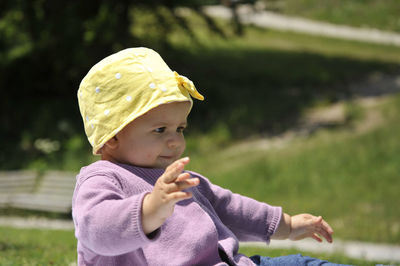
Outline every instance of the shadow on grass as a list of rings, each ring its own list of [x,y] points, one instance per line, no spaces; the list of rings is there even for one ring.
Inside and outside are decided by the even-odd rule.
[[[5,217],[9,216],[26,217],[24,218],[35,217],[42,217],[50,219],[57,219],[66,220],[68,221],[72,219],[72,213],[62,213],[50,212],[34,210],[19,209],[13,208],[0,208],[0,216],[5,216]]]
[[[270,134],[279,133],[293,126],[304,109],[318,103],[330,103],[342,99],[352,98],[352,94],[349,90],[349,83],[364,79],[376,72],[391,72],[397,70],[400,64],[386,63],[374,61],[364,61],[341,57],[329,57],[318,54],[269,50],[242,50],[238,49],[226,50],[214,49],[191,54],[181,50],[170,56],[175,68],[181,73],[190,77],[195,83],[200,92],[204,94],[206,99],[203,103],[195,103],[190,126],[198,130],[207,131],[219,124],[227,124],[234,137],[240,137],[263,133]]]
[[[5,242],[0,241],[0,251],[4,252],[7,251],[11,251],[9,250],[16,251],[20,250],[27,247],[25,246],[27,245],[22,245],[13,243]]]

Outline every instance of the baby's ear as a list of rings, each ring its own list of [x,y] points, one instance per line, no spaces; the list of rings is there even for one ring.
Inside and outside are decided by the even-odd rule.
[[[113,137],[106,142],[105,145],[106,147],[112,150],[116,149],[118,146],[118,140],[117,136],[115,136]]]

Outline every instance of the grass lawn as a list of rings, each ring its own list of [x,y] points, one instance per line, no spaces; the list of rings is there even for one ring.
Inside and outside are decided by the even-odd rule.
[[[76,241],[72,231],[52,230],[26,229],[19,229],[4,227],[0,227],[0,265],[5,266],[12,266],[19,265],[23,266],[46,265],[68,265],[73,262],[76,262],[77,253],[76,252]]]

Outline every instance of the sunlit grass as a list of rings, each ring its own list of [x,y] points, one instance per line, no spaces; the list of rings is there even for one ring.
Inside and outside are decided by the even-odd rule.
[[[76,240],[72,231],[54,230],[30,229],[18,229],[6,227],[0,227],[0,265],[8,266],[21,265],[27,266],[46,265],[70,265],[70,263],[75,262],[77,257],[76,246]]]

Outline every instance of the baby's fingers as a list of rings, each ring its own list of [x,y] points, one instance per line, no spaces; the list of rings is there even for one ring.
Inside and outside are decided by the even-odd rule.
[[[320,242],[322,242],[322,239],[317,235],[319,234],[314,233],[311,237],[317,241]]]
[[[321,216],[319,217],[318,218],[318,222],[317,233],[323,237],[330,243],[332,243],[333,239],[332,238],[333,231],[329,224],[324,220],[323,220]]]
[[[330,234],[333,234],[334,231],[333,230],[329,224],[324,220],[322,220],[322,225],[325,230]]]
[[[318,233],[321,235],[330,243],[332,243],[333,242],[332,233],[329,232],[323,229],[320,229],[322,230]]]
[[[321,236],[326,239],[329,243],[332,243],[333,239],[332,240],[332,235],[330,234],[322,228],[317,228],[315,233],[314,233],[312,237],[318,241],[318,242],[322,242],[322,240],[320,236]],[[316,236],[318,237],[315,237]]]
[[[176,179],[175,182],[179,182],[184,181],[190,179],[191,176],[190,173],[184,172],[185,173],[181,173]]]
[[[175,192],[168,195],[168,199],[169,201],[174,203],[174,204],[180,201],[191,198],[192,197],[192,193],[188,192],[180,191],[176,192]]]
[[[174,182],[177,178],[179,174],[183,171],[185,165],[189,163],[189,158],[187,157],[185,157],[174,162],[166,168],[166,169],[162,177],[164,182],[168,184]]]
[[[184,190],[185,189],[196,186],[199,184],[199,179],[197,178],[190,178],[190,174],[188,173],[182,173],[184,174],[180,174],[177,178],[176,181],[167,185],[167,193],[171,193]]]

